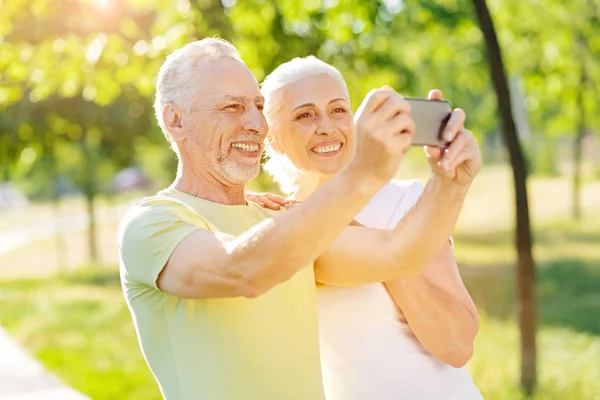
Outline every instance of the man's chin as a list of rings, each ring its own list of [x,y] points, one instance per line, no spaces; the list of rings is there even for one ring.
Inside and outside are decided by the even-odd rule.
[[[260,163],[256,166],[242,166],[238,165],[232,166],[226,166],[224,169],[225,174],[229,179],[232,183],[245,185],[250,181],[254,179],[259,176],[260,170]]]

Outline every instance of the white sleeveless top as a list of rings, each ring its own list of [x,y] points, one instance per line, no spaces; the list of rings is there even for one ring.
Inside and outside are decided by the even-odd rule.
[[[483,399],[465,367],[455,368],[431,356],[416,339],[403,315],[381,282],[354,287],[342,288],[326,286],[318,290],[320,341],[324,386],[328,400],[398,400],[402,399],[419,400],[478,400]],[[423,185],[416,180],[392,181],[382,188],[356,217],[357,222],[369,227],[383,229],[392,229],[416,202],[423,190]]]

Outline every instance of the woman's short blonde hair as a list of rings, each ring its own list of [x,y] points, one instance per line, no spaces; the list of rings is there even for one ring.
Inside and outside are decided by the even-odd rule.
[[[301,58],[295,58],[279,66],[269,75],[265,79],[261,85],[261,91],[265,99],[264,114],[271,129],[277,129],[276,113],[279,108],[281,93],[284,88],[306,77],[325,74],[331,76],[344,88],[346,96],[349,101],[349,92],[345,81],[341,73],[336,68],[313,56]],[[266,150],[267,160],[264,166],[264,170],[271,175],[284,193],[289,194],[294,193],[298,188],[298,178],[300,171],[296,168],[285,154],[277,153],[267,140]]]

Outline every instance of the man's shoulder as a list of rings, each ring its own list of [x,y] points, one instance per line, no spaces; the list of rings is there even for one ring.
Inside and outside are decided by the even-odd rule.
[[[182,221],[192,221],[196,217],[193,209],[181,201],[164,195],[157,194],[157,195],[146,197],[131,204],[122,217],[119,226],[118,231],[119,237],[127,230],[138,230],[135,228],[142,228],[151,224],[181,220]]]
[[[135,202],[129,206],[123,218],[124,219],[137,217],[163,214],[170,211],[175,212],[183,210],[186,211],[192,211],[191,207],[190,207],[181,201],[164,195],[157,194],[157,195],[146,197]]]

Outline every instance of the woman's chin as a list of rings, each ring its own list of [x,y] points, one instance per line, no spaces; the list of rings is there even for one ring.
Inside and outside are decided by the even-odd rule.
[[[347,163],[340,158],[332,158],[324,160],[320,160],[313,164],[313,170],[321,174],[326,175],[333,175],[341,171]]]

